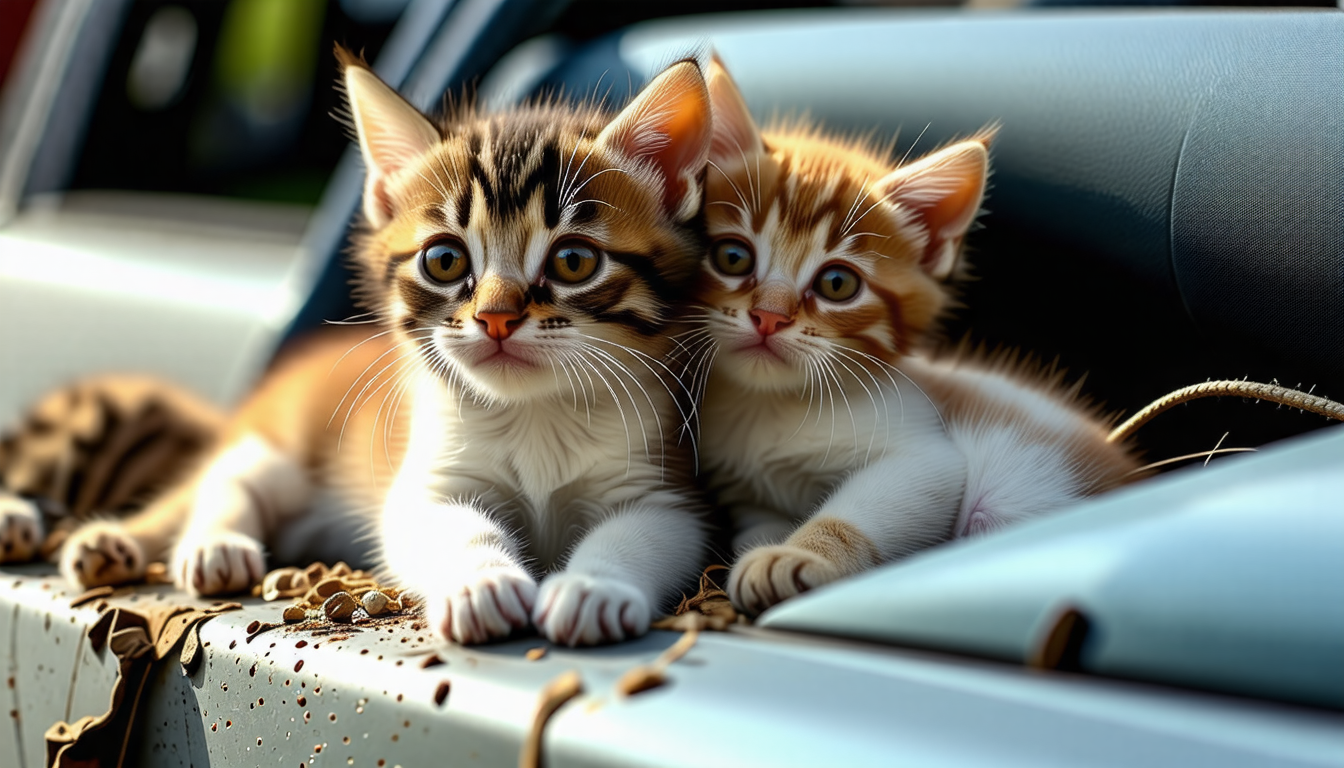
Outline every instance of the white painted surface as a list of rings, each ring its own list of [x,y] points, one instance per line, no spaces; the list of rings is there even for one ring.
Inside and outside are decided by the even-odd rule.
[[[230,403],[240,396],[264,364],[300,300],[289,278],[293,264],[301,257],[300,240],[309,209],[228,200],[115,192],[93,192],[35,201],[0,231],[0,424],[10,423],[41,392],[82,375],[111,370],[149,372],[166,376],[219,403]]]

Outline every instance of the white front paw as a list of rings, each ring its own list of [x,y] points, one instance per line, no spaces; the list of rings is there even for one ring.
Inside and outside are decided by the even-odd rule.
[[[650,622],[650,602],[642,592],[626,583],[611,578],[572,573],[556,573],[546,578],[542,585],[534,622],[540,632],[553,642],[570,646],[603,644],[640,636],[648,630]]]
[[[62,546],[60,564],[61,573],[71,584],[83,588],[130,583],[141,580],[146,570],[146,559],[140,546],[119,523],[107,521],[90,522],[72,533]]]
[[[40,512],[35,504],[19,497],[0,492],[0,563],[19,563],[31,561],[36,557],[43,538],[41,516]]]
[[[178,587],[198,596],[210,596],[241,592],[260,582],[265,573],[262,545],[251,537],[235,532],[220,532],[208,534],[189,535],[181,541],[175,549],[172,572]]]
[[[426,614],[431,626],[440,637],[462,644],[475,644],[505,637],[517,629],[526,629],[537,594],[537,586],[533,579],[520,568],[504,566],[477,571],[462,582],[441,591],[432,591],[427,595]]]

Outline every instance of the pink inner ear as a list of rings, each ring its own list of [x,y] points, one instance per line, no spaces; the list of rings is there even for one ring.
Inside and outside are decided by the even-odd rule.
[[[387,192],[385,176],[370,172],[369,184],[366,190],[366,195],[383,215],[387,219],[391,219],[394,214],[394,207],[391,199]]]
[[[761,145],[759,133],[739,89],[716,56],[710,63],[708,82],[710,97],[713,108],[713,141],[710,156],[717,159],[735,159],[758,150]]]
[[[708,122],[704,117],[708,111],[703,104],[680,104],[665,125],[665,144],[648,155],[659,168],[665,179],[663,202],[666,209],[670,211],[677,210],[688,193],[687,185],[704,164],[707,156],[706,149],[709,141]]]
[[[710,137],[710,107],[704,81],[695,63],[683,62],[671,67],[655,79],[604,131],[600,140],[616,148],[627,157],[650,161],[658,171],[663,183],[662,200],[665,210],[679,218],[688,218],[693,212],[683,211],[689,201],[699,198],[689,186],[707,161]]]
[[[942,277],[950,272],[962,239],[976,216],[984,193],[988,167],[987,151],[982,141],[970,140],[949,147],[890,174],[876,185],[889,201],[915,213],[928,230],[929,242],[920,264],[931,274]]]

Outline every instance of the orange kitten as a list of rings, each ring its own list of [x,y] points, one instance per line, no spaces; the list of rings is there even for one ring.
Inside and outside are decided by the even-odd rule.
[[[950,538],[983,532],[1056,509],[1120,483],[1137,464],[1123,447],[1106,444],[1103,424],[1050,381],[974,358],[937,362],[919,351],[950,299],[943,282],[953,274],[964,235],[978,213],[987,180],[990,130],[899,167],[863,142],[838,139],[806,126],[759,132],[728,73],[715,60],[709,74],[716,127],[706,185],[706,220],[711,246],[699,295],[705,323],[687,345],[711,363],[701,409],[701,457],[721,502],[733,513],[739,557],[729,577],[728,590],[735,604],[753,614],[800,592],[899,558]]]
[[[262,576],[265,546],[284,556],[326,540],[351,542],[368,527],[388,573],[421,596],[435,632],[457,642],[483,642],[533,624],[552,641],[574,645],[614,641],[646,632],[653,612],[695,574],[705,540],[689,487],[689,461],[663,433],[680,423],[673,381],[663,363],[703,249],[695,221],[710,138],[710,107],[704,77],[695,61],[674,63],[616,116],[593,105],[532,104],[494,115],[465,110],[436,125],[345,53],[344,83],[367,172],[363,209],[367,225],[356,241],[357,295],[388,330],[361,344],[346,331],[288,351],[233,421],[222,449],[189,489],[190,513],[173,552],[172,572],[182,587],[204,595],[244,590]],[[132,546],[158,544],[143,535]]]

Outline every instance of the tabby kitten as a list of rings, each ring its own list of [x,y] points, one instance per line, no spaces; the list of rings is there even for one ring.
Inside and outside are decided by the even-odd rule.
[[[686,343],[710,368],[703,386],[701,458],[720,499],[735,517],[737,558],[727,588],[734,603],[752,614],[806,590],[893,560],[950,538],[986,532],[1118,485],[1137,464],[1123,447],[1106,444],[1104,425],[1053,380],[977,357],[938,361],[920,351],[949,298],[944,282],[955,272],[960,246],[981,205],[988,169],[990,130],[893,169],[883,153],[860,141],[838,139],[806,125],[759,132],[729,74],[714,60],[708,77],[716,124],[706,185],[706,222],[711,244],[700,295],[704,325]]]
[[[123,516],[141,507],[171,483],[179,480],[206,456],[219,437],[226,418],[220,411],[170,382],[144,376],[109,374],[90,377],[57,389],[40,399],[0,440],[0,563],[19,563],[54,554],[73,527],[95,520]],[[118,560],[89,562],[91,570],[117,569],[130,552],[109,552]]]
[[[262,574],[264,541],[280,554],[316,530],[351,539],[371,499],[374,537],[387,571],[421,596],[435,631],[453,641],[477,644],[533,624],[555,643],[607,643],[646,632],[652,611],[692,577],[702,555],[704,535],[688,490],[689,461],[664,433],[680,423],[672,376],[662,362],[705,245],[695,227],[711,135],[709,94],[698,63],[684,60],[666,69],[614,118],[597,106],[543,102],[493,115],[464,108],[437,126],[384,84],[361,62],[339,50],[351,115],[367,170],[363,209],[366,226],[356,239],[357,294],[387,329],[354,348],[350,335],[319,339],[287,355],[235,418],[221,450],[193,486],[189,520],[174,550],[171,569],[181,586],[200,594],[232,592],[251,586]],[[358,377],[331,371],[346,352],[361,358]]]

